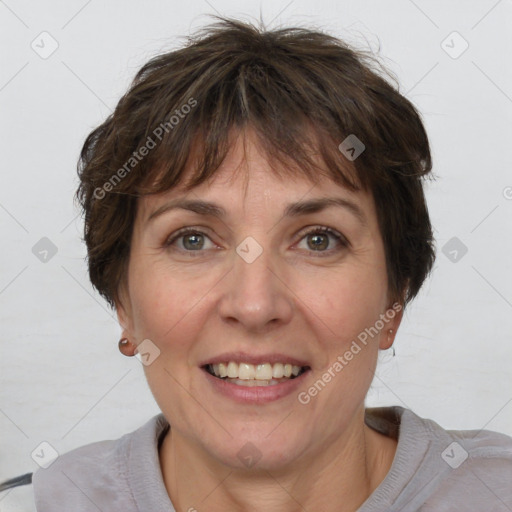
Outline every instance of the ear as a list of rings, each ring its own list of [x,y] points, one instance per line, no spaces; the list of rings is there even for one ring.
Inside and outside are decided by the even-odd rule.
[[[122,330],[122,337],[125,337],[132,341],[134,340],[134,330],[132,310],[131,305],[128,299],[124,296],[121,301],[121,298],[115,301],[115,305],[116,313],[120,326]]]
[[[387,309],[385,313],[387,320],[383,329],[382,330],[379,343],[379,349],[384,350],[389,349],[393,344],[399,327],[403,317],[404,307],[403,303],[395,302]]]

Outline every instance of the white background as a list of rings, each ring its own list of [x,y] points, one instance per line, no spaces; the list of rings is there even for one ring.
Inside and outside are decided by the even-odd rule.
[[[0,253],[0,481],[38,468],[29,455],[44,440],[62,453],[89,442],[118,437],[140,426],[159,411],[149,391],[139,361],[122,357],[116,348],[120,330],[113,314],[88,283],[81,221],[73,203],[77,156],[87,134],[108,115],[140,66],[156,53],[179,46],[181,37],[212,21],[205,14],[216,13],[256,21],[261,17],[270,27],[296,25],[320,28],[360,46],[380,47],[384,63],[399,76],[401,91],[421,110],[431,141],[437,180],[427,186],[427,198],[437,241],[437,259],[433,274],[407,312],[395,342],[396,357],[384,353],[368,398],[368,405],[401,405],[450,429],[489,429],[512,435],[512,183],[512,70],[512,1],[361,1],[295,0],[250,2],[246,0],[176,1],[59,1],[36,2],[9,0],[0,3],[0,119],[1,167],[0,214],[2,249]],[[29,510],[30,498],[27,488],[0,494],[0,511]],[[30,47],[43,30],[49,32],[60,47],[45,60]],[[459,58],[450,57],[440,44],[455,30],[470,44]],[[56,245],[58,253],[45,264],[35,257],[31,248],[44,236]],[[469,251],[454,264],[441,249],[454,236],[466,245]],[[457,53],[463,41],[452,35],[446,42]]]

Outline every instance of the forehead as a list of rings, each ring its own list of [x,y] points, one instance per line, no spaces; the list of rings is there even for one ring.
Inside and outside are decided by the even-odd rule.
[[[368,215],[372,215],[374,209],[371,195],[363,190],[354,191],[334,181],[318,157],[312,156],[318,166],[318,172],[310,177],[298,167],[296,162],[289,160],[284,162],[269,158],[258,143],[258,139],[251,131],[233,137],[227,155],[213,175],[203,183],[191,188],[188,185],[193,163],[191,162],[179,185],[163,193],[149,195],[142,198],[139,211],[142,217],[147,219],[171,202],[196,202],[200,199],[219,206],[217,210],[199,205],[196,209],[222,217],[233,211],[251,214],[252,209],[258,212],[264,211],[279,211],[288,206],[288,214],[305,213],[319,211],[327,206],[320,201],[329,198],[331,203],[338,202],[356,214],[363,223]],[[347,173],[354,178],[356,172],[347,163]]]

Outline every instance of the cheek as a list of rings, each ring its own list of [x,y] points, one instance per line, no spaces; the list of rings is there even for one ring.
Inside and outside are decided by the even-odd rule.
[[[222,276],[222,272],[198,272],[196,268],[192,273],[185,269],[171,268],[164,260],[153,264],[133,264],[130,285],[133,311],[134,333],[137,340],[150,339],[158,346],[163,357],[158,361],[176,369],[179,360],[185,372],[187,361],[194,357],[195,341],[199,338],[206,319],[211,313],[211,293]]]
[[[309,279],[303,283],[304,302],[308,305],[313,315],[309,314],[318,327],[325,331],[326,338],[334,343],[348,343],[367,327],[374,324],[379,317],[380,313],[384,312],[387,288],[385,270],[383,277],[382,270],[378,266],[372,267],[365,265],[348,265],[335,272],[331,271],[328,275],[320,276],[316,279]]]
[[[187,315],[193,307],[194,299],[200,292],[198,283],[181,279],[178,272],[172,273],[156,266],[144,265],[134,265],[130,282],[130,287],[134,318],[134,330],[138,339],[147,337],[157,342],[172,336],[173,329],[182,330],[182,323],[186,321]]]

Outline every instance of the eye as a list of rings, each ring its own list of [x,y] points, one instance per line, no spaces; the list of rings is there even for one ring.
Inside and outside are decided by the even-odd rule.
[[[344,236],[331,228],[323,226],[321,227],[317,227],[301,233],[302,236],[301,241],[306,240],[307,245],[306,250],[314,252],[325,253],[329,254],[333,252],[338,251],[349,246],[350,244]],[[334,239],[334,244],[330,243],[330,239]],[[332,244],[334,247],[329,248]]]
[[[183,252],[201,252],[201,249],[209,249],[214,248],[214,245],[206,234],[198,229],[188,227],[190,228],[184,228],[174,233],[165,241],[164,246],[169,248],[173,246],[178,242],[176,249]],[[206,239],[210,242],[211,246],[205,246]]]
[[[349,242],[343,235],[329,227],[321,226],[300,233],[300,241],[306,240],[307,246],[305,250],[322,254],[325,253],[329,254],[350,246]],[[179,230],[171,235],[165,242],[164,247],[190,254],[195,252],[200,254],[203,249],[212,249],[216,247],[205,232],[193,227],[188,227]],[[334,240],[333,244],[330,240]],[[334,245],[334,247],[329,246]]]

